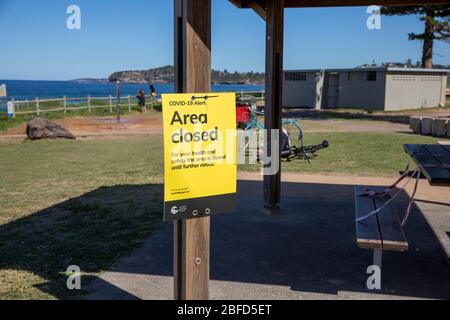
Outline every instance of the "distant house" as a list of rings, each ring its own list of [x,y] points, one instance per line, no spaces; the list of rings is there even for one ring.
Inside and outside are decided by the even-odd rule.
[[[283,107],[302,107],[320,109],[347,108],[359,108],[390,111],[445,106],[446,100],[447,76],[450,70],[436,69],[403,68],[389,67],[371,67],[369,68],[312,70],[291,70],[285,71],[283,102]]]

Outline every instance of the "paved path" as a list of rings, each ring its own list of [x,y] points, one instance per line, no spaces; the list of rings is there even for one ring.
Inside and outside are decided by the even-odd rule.
[[[371,251],[357,249],[355,239],[353,184],[388,185],[391,179],[325,176],[284,175],[283,181],[282,215],[273,217],[261,213],[261,185],[258,174],[240,174],[238,202],[238,209],[236,213],[213,217],[211,231],[211,272],[210,295],[212,299],[357,299],[450,298],[450,268],[445,259],[446,255],[430,226],[429,221],[436,219],[444,235],[450,230],[450,194],[448,189],[432,189],[424,182],[418,198],[426,201],[415,207],[405,231],[410,244],[410,251],[405,253],[387,252],[383,254],[383,290],[375,293],[367,290],[365,286],[367,276],[365,272],[372,260]],[[89,285],[87,299],[171,299],[173,283],[172,272],[172,225],[167,225],[165,229],[149,239],[143,246],[121,260],[109,271],[104,273]],[[406,194],[401,197],[398,207],[403,210],[407,203]]]

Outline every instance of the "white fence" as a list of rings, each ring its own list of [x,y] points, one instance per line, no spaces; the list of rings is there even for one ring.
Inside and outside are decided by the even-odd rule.
[[[16,100],[12,100],[14,107],[15,115],[30,114],[37,114],[38,116],[42,113],[51,112],[62,112],[83,110],[87,110],[90,112],[95,109],[108,109],[112,114],[117,106],[117,98],[110,95],[109,97],[89,97],[69,98],[65,97],[57,99],[41,99],[37,98],[33,100],[24,100],[20,101]],[[130,95],[119,98],[119,105],[121,108],[124,106],[128,107],[128,111],[131,112],[133,105],[137,105],[134,100],[135,98]],[[148,99],[152,107],[158,101],[154,99]]]
[[[12,100],[11,102],[14,116],[18,115],[35,114],[39,117],[42,113],[55,112],[62,112],[66,113],[69,111],[88,110],[88,112],[97,109],[109,109],[110,114],[116,112],[117,98],[111,95],[107,97],[93,97],[89,96],[85,97],[70,98],[66,97],[53,99],[42,99],[38,98],[31,100]],[[259,103],[263,102],[265,98],[265,95],[263,91],[242,91],[236,93],[237,98],[244,100],[253,100]],[[135,105],[137,108],[137,100],[134,96],[128,95],[126,96],[121,96],[119,100],[119,106],[123,112],[124,107],[130,113]],[[148,96],[146,99],[147,104],[152,111],[156,104],[160,104],[161,100]]]

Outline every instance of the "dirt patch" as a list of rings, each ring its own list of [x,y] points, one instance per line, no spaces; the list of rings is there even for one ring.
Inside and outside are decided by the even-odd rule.
[[[123,116],[119,124],[115,116],[105,117],[72,117],[54,121],[63,126],[71,132],[78,138],[87,139],[115,139],[122,136],[139,135],[151,135],[163,133],[163,124],[161,112],[151,114],[134,114]],[[331,119],[323,117],[319,114],[312,116],[301,113],[296,115],[297,120],[302,126],[305,132],[410,132],[408,124],[406,124],[383,121],[359,119]],[[7,137],[25,138],[26,123],[19,126],[5,131],[0,132],[0,138],[4,139]]]
[[[71,132],[77,137],[90,136],[115,135],[151,134],[162,134],[162,119],[161,114],[148,114],[144,115],[132,115],[122,116],[120,124],[115,117],[74,117],[54,121],[63,126]],[[19,126],[2,132],[0,132],[0,136],[25,136],[26,124],[23,124]]]

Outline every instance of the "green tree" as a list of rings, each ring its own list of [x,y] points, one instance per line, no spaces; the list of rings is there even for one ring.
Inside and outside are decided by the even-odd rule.
[[[423,41],[422,66],[424,68],[432,68],[433,64],[433,52],[434,40],[443,41],[450,43],[450,27],[449,23],[450,9],[450,5],[427,5],[423,6],[418,6],[382,7],[381,12],[382,14],[390,16],[397,15],[415,15],[419,16],[419,19],[424,22],[425,26],[424,32],[420,34],[412,33],[409,34],[409,40],[413,41],[418,40]]]

